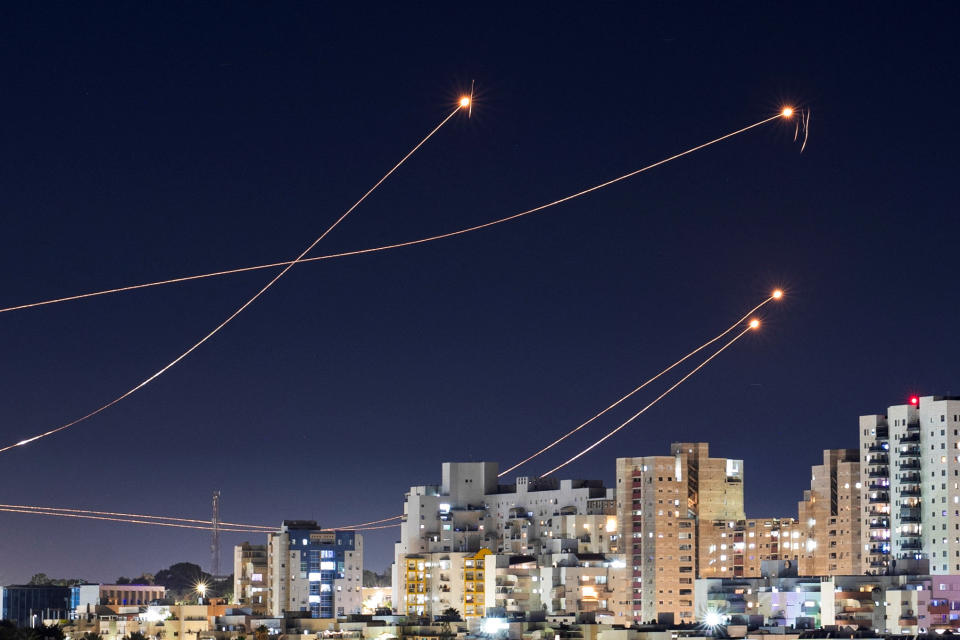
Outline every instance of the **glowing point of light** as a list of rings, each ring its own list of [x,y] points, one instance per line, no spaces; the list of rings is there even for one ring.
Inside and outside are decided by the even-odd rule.
[[[464,96],[460,99],[459,104],[461,107],[465,107],[469,106],[471,101],[469,97]]]
[[[751,329],[755,329],[759,327],[760,323],[761,322],[757,319],[753,319],[749,322],[749,326]]]
[[[781,299],[783,296],[783,292],[781,289],[777,289],[772,292],[772,298],[773,298],[777,300]]]
[[[704,625],[711,627],[716,627],[722,625],[724,621],[723,615],[716,611],[708,611],[704,618]]]
[[[788,118],[792,116],[794,111],[792,107],[785,107],[782,111],[783,116]]]
[[[910,399],[910,404],[915,405],[917,405],[919,401],[919,398],[916,396],[911,396]]]
[[[197,582],[196,588],[195,586],[196,591],[199,595],[204,596],[206,592],[207,588],[206,584],[202,582],[198,583]]]
[[[501,631],[507,630],[509,628],[509,624],[504,619],[494,618],[487,618],[481,625],[481,631],[486,634],[493,635]]]

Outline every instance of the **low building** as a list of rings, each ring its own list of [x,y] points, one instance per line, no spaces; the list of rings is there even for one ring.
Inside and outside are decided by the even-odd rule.
[[[834,626],[870,629],[880,634],[902,634],[915,635],[929,630],[930,576],[892,576],[854,575],[842,576],[796,576],[795,566],[791,576],[752,578],[700,579],[696,581],[697,596],[704,605],[703,616],[712,611],[734,622],[809,629]]]
[[[100,584],[99,589],[99,605],[129,606],[144,606],[152,604],[156,604],[164,599],[166,595],[165,587],[157,585],[140,585],[126,584],[122,585],[108,584]]]
[[[46,585],[12,585],[0,588],[0,619],[13,621],[20,627],[35,627],[40,625],[43,620],[54,619],[58,620],[70,618],[72,596],[71,587]]]

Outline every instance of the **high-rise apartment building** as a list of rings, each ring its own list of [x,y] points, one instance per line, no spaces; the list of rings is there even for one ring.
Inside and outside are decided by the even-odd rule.
[[[888,407],[886,415],[860,416],[860,455],[865,471],[861,495],[863,560],[862,569],[879,574],[893,571],[898,563],[928,559],[930,574],[960,573],[960,397],[923,396],[910,398],[907,404]]]
[[[867,415],[859,417],[861,473],[861,542],[863,550],[861,557],[861,571],[881,575],[889,572],[892,558],[897,557],[892,553],[891,542],[892,525],[891,518],[891,457],[896,453],[891,451],[888,421],[886,415]],[[910,466],[916,468],[905,467],[901,473],[907,474],[902,481],[910,486],[920,479],[919,460],[910,460]],[[907,521],[919,523],[919,513],[911,515],[907,509]],[[903,488],[899,483],[895,487]]]
[[[806,526],[804,545],[798,566],[799,576],[853,575],[861,573],[862,556],[861,537],[861,480],[859,451],[855,449],[832,449],[823,451],[823,464],[812,466],[810,489],[805,491],[803,501],[798,503],[798,519],[801,525]]]
[[[631,615],[633,621],[645,621],[670,613],[676,621],[694,621],[696,614],[693,582],[701,570],[711,566],[711,559],[719,559],[717,552],[725,542],[719,542],[716,549],[698,544],[699,537],[726,534],[729,524],[745,520],[743,501],[743,460],[709,457],[708,443],[672,443],[670,456],[654,456],[616,459],[618,531],[631,577],[630,587]],[[742,554],[744,541],[730,537],[728,557],[730,568],[734,565],[735,549]]]
[[[322,529],[313,521],[284,521],[279,531],[269,533],[267,546],[269,583],[268,612],[274,616],[282,616],[283,612],[309,612],[313,618],[331,618],[361,611],[362,599],[363,542],[361,534],[351,531],[329,530]]]
[[[234,548],[235,597],[242,603],[264,611],[273,617],[282,617],[285,612],[307,613],[314,618],[333,618],[361,611],[362,595],[363,544],[362,535],[353,531],[321,529],[315,521],[285,520],[279,530],[267,534],[267,544],[262,546],[245,543]]]

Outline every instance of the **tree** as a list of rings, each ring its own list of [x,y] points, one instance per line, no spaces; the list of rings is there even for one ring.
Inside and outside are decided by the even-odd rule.
[[[51,579],[47,575],[43,573],[33,574],[28,584],[31,585],[35,585],[39,586],[51,584]]]
[[[138,631],[134,631],[124,638],[124,640],[147,640],[147,637],[142,633]]]
[[[211,580],[211,576],[202,570],[200,566],[192,563],[182,562],[173,565],[156,573],[155,578],[155,583],[173,591],[185,592],[193,590],[197,583],[209,583]]]
[[[16,624],[9,620],[0,620],[0,640],[22,640],[22,635]]]
[[[102,636],[97,633],[88,631],[83,634],[82,640],[103,640]]]
[[[269,629],[264,625],[260,625],[255,629],[254,636],[255,640],[268,640],[269,634]]]
[[[122,576],[116,579],[115,584],[120,585],[126,585],[131,584],[131,579],[126,577]]]
[[[440,617],[443,621],[452,622],[457,622],[461,621],[460,613],[456,608],[450,607],[442,611]]]
[[[388,569],[381,573],[377,573],[371,570],[364,569],[362,574],[363,576],[362,581],[363,587],[390,587],[392,583],[390,570]]]
[[[64,640],[64,633],[59,624],[53,624],[49,626],[42,624],[41,625],[30,630],[27,636],[31,640]]]

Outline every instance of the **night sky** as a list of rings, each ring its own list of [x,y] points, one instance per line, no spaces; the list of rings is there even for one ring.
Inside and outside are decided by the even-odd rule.
[[[417,247],[296,267],[249,310],[189,358],[140,393],[87,423],[0,456],[0,502],[207,517],[212,490],[221,489],[224,520],[265,524],[306,517],[330,526],[399,514],[409,485],[439,482],[441,461],[493,459],[510,465],[584,419],[726,326],[780,285],[788,298],[765,309],[762,333],[749,335],[626,430],[560,474],[613,481],[615,457],[666,454],[671,440],[707,440],[716,455],[745,459],[748,516],[792,516],[824,448],[857,446],[857,417],[904,402],[908,395],[960,393],[957,194],[958,4],[848,3],[577,5],[454,4],[373,6],[263,3],[6,3],[0,10],[0,152],[0,307],[115,286],[294,258],[448,112],[473,78],[478,86],[473,118],[457,117],[316,249],[320,254],[408,240],[502,217],[608,179],[774,114],[786,103],[812,110],[809,144],[801,155],[792,124],[778,121],[570,204],[478,233]],[[261,271],[0,315],[0,445],[10,444],[84,414],[146,378],[207,332],[268,281],[274,272]],[[0,585],[26,580],[34,573],[109,581],[189,560],[209,568],[208,533],[0,513]],[[662,384],[524,469],[534,475],[569,457],[657,395]],[[387,567],[397,530],[366,533],[366,568]],[[232,544],[261,536],[224,535],[222,563],[229,571]]]

